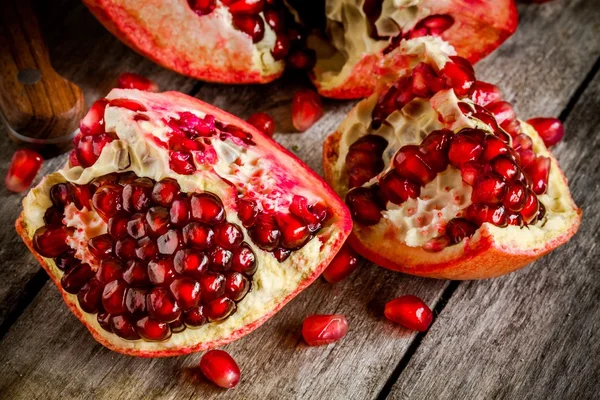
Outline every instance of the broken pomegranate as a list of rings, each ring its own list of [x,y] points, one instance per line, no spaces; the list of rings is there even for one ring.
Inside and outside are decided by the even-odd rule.
[[[302,334],[304,339],[309,346],[320,346],[336,342],[345,336],[348,331],[348,322],[344,315],[311,315],[313,316],[306,317],[302,326]]]
[[[28,189],[35,178],[43,163],[43,159],[41,155],[32,150],[26,149],[19,149],[14,153],[5,178],[5,184],[8,190],[18,193]]]
[[[286,65],[293,69],[312,70],[311,76],[321,95],[336,98],[360,98],[370,95],[375,88],[378,74],[375,64],[400,44],[401,40],[425,36],[439,36],[453,45],[459,55],[474,63],[491,52],[515,31],[517,23],[517,11],[513,0],[490,2],[459,0],[444,1],[426,0],[399,2],[340,0],[321,0],[308,6],[284,0],[240,0],[236,1],[196,0],[170,0],[160,6],[144,1],[84,0],[85,4],[105,27],[133,49],[163,66],[188,76],[203,80],[227,83],[266,83],[279,77]]]
[[[75,152],[82,166],[67,166],[45,178],[24,200],[24,209],[16,228],[60,290],[66,303],[100,343],[116,351],[137,356],[168,356],[198,351],[231,342],[258,327],[321,274],[342,245],[352,227],[347,208],[329,187],[300,161],[248,123],[188,96],[172,92],[160,94],[117,88],[95,104],[83,120],[81,132],[75,139]],[[99,149],[81,145],[87,139],[105,136],[112,138]]]
[[[209,350],[202,358],[200,362],[200,368],[204,376],[219,387],[227,389],[235,387],[239,382],[241,374],[238,366],[234,359],[226,352],[221,350]]]
[[[324,144],[324,166],[326,178],[340,195],[345,197],[355,224],[349,242],[360,255],[389,269],[422,276],[452,279],[474,279],[498,276],[520,268],[564,243],[577,232],[582,214],[571,198],[565,178],[537,132],[529,124],[518,121],[510,103],[501,100],[496,86],[478,83],[469,61],[447,52],[447,45],[435,38],[418,38],[404,41],[389,55],[406,65],[395,78],[380,82],[380,91],[359,103]]]
[[[136,89],[144,91],[156,92],[160,91],[158,85],[153,81],[145,77],[135,73],[125,72],[120,74],[117,81],[117,88],[126,89]]]
[[[323,108],[320,97],[317,93],[312,90],[300,90],[294,94],[292,101],[292,121],[294,126],[299,132],[303,132],[307,130],[317,122],[323,115]]]
[[[429,328],[433,318],[433,314],[431,310],[421,299],[416,296],[410,295],[405,295],[386,303],[384,311],[386,318],[395,323],[399,324],[408,329],[423,332]]]

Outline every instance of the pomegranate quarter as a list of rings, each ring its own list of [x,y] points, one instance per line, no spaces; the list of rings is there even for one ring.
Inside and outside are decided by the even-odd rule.
[[[344,197],[355,223],[349,242],[360,255],[386,268],[420,276],[450,279],[478,279],[498,276],[516,270],[563,244],[574,235],[580,224],[581,212],[573,202],[564,175],[538,133],[528,124],[518,120],[510,103],[502,101],[498,87],[477,81],[471,64],[463,58],[453,55],[453,49],[438,38],[418,38],[404,41],[378,66],[389,79],[381,80],[378,93],[358,103],[335,132],[326,139],[324,146],[324,168],[326,178],[339,195]],[[406,67],[397,72],[398,62]]]
[[[204,350],[233,341],[256,329],[321,274],[347,238],[352,224],[348,209],[332,190],[302,162],[248,123],[191,97],[170,91],[162,94],[115,88],[107,97],[96,102],[81,123],[81,132],[74,140],[75,148],[65,168],[47,176],[24,199],[22,213],[16,224],[17,230],[55,283],[68,306],[101,344],[121,353],[148,357],[177,355]]]

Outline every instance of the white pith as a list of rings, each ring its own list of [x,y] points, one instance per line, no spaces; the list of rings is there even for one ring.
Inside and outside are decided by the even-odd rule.
[[[385,123],[377,130],[371,129],[371,114],[380,94],[375,94],[357,104],[349,113],[337,130],[340,135],[337,161],[333,169],[334,188],[343,199],[349,190],[345,161],[350,145],[364,135],[373,134],[386,138],[388,145],[382,156],[386,168],[379,175],[363,185],[368,186],[378,181],[381,176],[392,168],[392,158],[399,148],[408,144],[420,144],[426,135],[436,129],[447,128],[456,133],[466,127],[476,127],[492,133],[489,127],[476,119],[464,117],[458,106],[458,99],[452,90],[442,90],[429,99],[418,98],[388,116]],[[399,205],[389,203],[382,213],[383,218],[374,226],[355,224],[354,230],[358,237],[369,237],[369,243],[400,242],[410,247],[419,248],[426,242],[444,232],[445,224],[471,204],[471,187],[462,181],[459,170],[450,167],[421,189],[420,199],[411,199]],[[546,215],[544,219],[526,227],[511,226],[500,228],[486,222],[471,240],[476,241],[483,230],[488,231],[500,247],[512,252],[526,252],[539,248],[567,232],[578,219],[577,209],[571,198],[569,190],[555,160],[546,148],[536,131],[529,124],[521,123],[521,131],[533,139],[533,149],[536,154],[552,158],[547,192],[537,198],[546,206]],[[424,61],[439,71],[449,57],[436,43],[420,38],[405,42],[393,52],[401,53],[410,61],[408,68],[398,72],[396,77],[410,74],[413,67],[420,61]],[[441,251],[455,254],[470,241],[465,240],[456,246],[452,246]],[[470,99],[460,101],[471,103]]]
[[[32,237],[36,229],[44,225],[43,216],[46,209],[52,205],[48,194],[51,187],[57,183],[68,181],[73,183],[84,184],[95,178],[109,173],[133,171],[139,176],[158,180],[168,177],[176,178],[184,192],[210,191],[223,199],[228,221],[242,226],[233,207],[234,202],[231,187],[216,176],[215,172],[233,182],[237,179],[241,182],[247,176],[237,171],[233,173],[230,164],[232,157],[227,152],[242,152],[242,146],[229,139],[216,145],[220,160],[214,167],[187,176],[179,175],[169,169],[167,150],[148,140],[148,135],[156,134],[158,138],[165,138],[166,130],[161,119],[176,112],[189,111],[202,116],[198,110],[174,107],[168,109],[160,102],[161,96],[133,90],[113,90],[106,98],[125,98],[134,99],[145,105],[149,111],[142,113],[150,116],[152,122],[134,122],[133,117],[136,113],[120,107],[108,107],[105,113],[106,130],[117,134],[119,138],[105,147],[99,159],[92,167],[84,169],[80,167],[70,168],[66,166],[59,171],[45,177],[38,186],[32,189],[23,201],[23,215],[28,237]],[[280,264],[272,255],[255,246],[244,228],[245,241],[250,245],[257,256],[258,270],[252,278],[252,289],[244,299],[237,304],[237,311],[223,322],[207,324],[197,329],[189,328],[182,332],[173,334],[169,340],[163,342],[127,341],[103,330],[98,323],[95,314],[87,314],[80,309],[75,295],[65,294],[69,303],[79,309],[89,329],[102,336],[117,348],[143,351],[148,355],[195,345],[199,343],[225,340],[234,332],[256,321],[273,310],[299,286],[307,277],[312,276],[320,263],[331,255],[335,243],[339,240],[340,233],[332,223],[322,228],[318,235]],[[264,201],[279,208],[288,204],[292,194],[304,195],[309,201],[328,200],[319,187],[303,188],[298,177],[302,175],[301,171],[294,177],[284,168],[293,168],[295,163],[288,159],[281,168],[272,154],[266,154],[268,149],[256,147],[244,150],[244,156],[264,167],[264,180],[258,182],[267,183],[276,175],[280,176],[289,175],[288,184],[297,189],[293,193],[281,192],[278,198],[273,190]],[[78,214],[70,210],[67,220],[83,224],[90,219],[99,218],[95,211]],[[52,259],[45,259],[53,275],[59,278],[63,275]],[[87,226],[80,226],[78,242],[83,243],[86,238]],[[105,224],[91,228],[94,233],[105,233]]]

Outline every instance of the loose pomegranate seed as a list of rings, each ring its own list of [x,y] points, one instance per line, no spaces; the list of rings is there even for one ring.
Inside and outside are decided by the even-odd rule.
[[[254,253],[250,247],[247,243],[243,243],[243,244],[233,251],[231,270],[242,273],[249,276],[253,275],[257,269],[256,261],[256,257]]]
[[[170,259],[158,259],[152,261],[148,263],[148,277],[151,283],[155,285],[162,286],[167,286],[175,279],[177,275],[175,270],[173,261]]]
[[[199,279],[208,268],[209,260],[205,253],[198,252],[192,249],[183,249],[176,252],[174,259],[174,267],[176,272],[182,275],[185,275],[197,279]]]
[[[326,281],[330,283],[336,283],[346,278],[354,272],[358,266],[359,257],[357,253],[352,249],[350,245],[345,244],[332,260],[327,268],[323,273],[323,276]]]
[[[88,242],[88,248],[91,253],[97,258],[101,260],[112,254],[113,250],[113,242],[111,237],[107,234],[103,234],[90,239]]]
[[[527,189],[525,185],[519,182],[516,182],[511,184],[508,188],[505,196],[503,201],[503,205],[509,210],[514,212],[518,212],[522,210],[525,205],[527,198]]]
[[[200,289],[200,284],[194,280],[187,278],[177,278],[169,286],[171,292],[182,309],[186,311],[198,306],[201,294]]]
[[[193,11],[200,16],[207,15],[211,13],[215,9],[216,5],[216,0],[188,0],[188,4]]]
[[[474,73],[470,64],[467,60],[457,56],[451,56],[450,58],[453,62],[447,62],[441,70],[441,74],[446,80],[447,85],[453,88],[454,91],[458,97],[470,96],[474,90],[475,78]]]
[[[8,190],[15,192],[21,192],[25,190],[30,186],[42,165],[43,163],[43,157],[34,151],[27,149],[20,149],[14,153],[5,178],[5,184]]]
[[[125,297],[127,289],[126,283],[121,280],[115,280],[108,283],[104,288],[102,296],[102,304],[105,311],[113,315],[117,314],[121,314],[127,311],[125,304]]]
[[[58,226],[62,225],[63,215],[63,209],[56,206],[52,206],[45,211],[43,219],[45,224],[49,226]]]
[[[193,157],[190,152],[184,151],[171,151],[169,155],[169,167],[175,172],[182,175],[189,175],[193,174],[197,170],[194,164]]]
[[[264,5],[264,0],[239,0],[233,2],[229,7],[229,11],[233,14],[258,14],[263,11]]]
[[[181,199],[175,199],[172,204],[169,212],[170,218],[170,222],[174,225],[178,227],[184,226],[189,222],[190,218],[190,211],[191,207],[190,202],[188,198],[183,198]]]
[[[393,160],[394,168],[399,175],[421,185],[424,185],[432,181],[436,177],[436,172],[431,169],[422,158],[422,154],[417,145],[407,145],[400,148]]]
[[[477,203],[472,203],[466,210],[466,218],[479,226],[486,222],[491,223],[497,226],[502,227],[506,226],[507,211],[502,205],[489,205]]]
[[[353,220],[363,225],[374,225],[378,223],[381,218],[381,213],[382,209],[379,205],[374,190],[371,188],[362,187],[353,189],[346,195],[346,202],[351,212]]]
[[[225,291],[225,277],[221,274],[210,272],[203,274],[199,279],[199,282],[201,286],[201,291],[203,303],[207,303],[208,302],[216,299],[224,295]]]
[[[137,260],[132,260],[128,262],[127,267],[123,273],[123,280],[132,287],[144,287],[150,285],[150,281],[148,275],[147,266],[141,262]]]
[[[233,24],[235,28],[249,35],[252,39],[253,43],[258,43],[263,39],[264,35],[264,23],[262,19],[259,15],[252,15],[240,14],[233,16]]]
[[[499,88],[495,85],[486,82],[480,81],[476,81],[474,86],[474,90],[471,96],[471,100],[475,103],[480,106],[485,107],[490,104],[500,101],[502,97],[502,93]]]
[[[150,341],[163,341],[167,339],[171,336],[171,332],[170,328],[168,324],[164,322],[156,321],[148,317],[144,317],[136,321],[135,325],[137,333],[143,338]]]
[[[539,156],[528,165],[525,169],[525,171],[532,180],[532,188],[534,192],[539,195],[546,193],[548,183],[550,168],[551,161],[548,157]]]
[[[525,205],[519,214],[523,217],[524,222],[528,224],[535,220],[535,219],[538,214],[540,204],[534,192],[528,189],[526,196]]]
[[[420,194],[420,185],[407,179],[400,177],[395,170],[391,170],[382,177],[379,183],[381,190],[385,196],[386,200],[396,204],[400,204],[411,198],[417,198]]]
[[[471,197],[471,200],[476,203],[487,203],[489,204],[501,202],[505,195],[507,187],[502,177],[492,173],[478,177],[475,183]]]
[[[465,219],[461,218],[454,218],[448,222],[448,224],[446,227],[446,232],[452,244],[456,244],[460,242],[464,239],[473,235],[477,229],[477,227]]]
[[[80,126],[80,130],[83,135],[99,135],[105,132],[104,125],[104,115],[106,107],[108,104],[108,99],[103,98],[96,101],[90,108],[90,109],[86,115],[81,121]],[[81,158],[78,157],[78,158],[81,163]]]
[[[214,233],[212,229],[205,225],[196,222],[192,222],[183,228],[183,240],[186,245],[198,250],[205,250],[211,247],[213,242]]]
[[[236,272],[230,272],[225,275],[226,282],[225,283],[225,295],[229,298],[237,302],[241,300],[245,297],[248,292],[250,288],[250,283],[248,279],[243,274]]]
[[[323,108],[320,97],[314,90],[300,90],[295,93],[292,100],[292,121],[294,126],[299,132],[303,132],[307,130],[317,122],[323,115]]]
[[[64,290],[68,293],[77,294],[82,287],[94,276],[94,272],[88,264],[79,264],[65,273],[61,279],[61,285]]]
[[[134,340],[141,339],[135,328],[135,325],[129,316],[125,314],[119,315],[111,316],[110,321],[110,325],[111,331],[120,337],[127,340]]]
[[[153,186],[153,184],[151,180],[147,178],[137,178],[134,182],[126,184],[123,188],[122,193],[122,206],[125,211],[133,213],[136,212],[146,212],[150,206],[151,202],[150,196]]]
[[[148,261],[155,258],[158,254],[158,247],[155,241],[148,237],[146,237],[139,240],[136,245],[136,257],[143,261]]]
[[[119,75],[117,85],[118,88],[127,89],[136,89],[144,91],[154,92],[158,92],[159,90],[158,86],[155,82],[136,73],[124,72]]]
[[[260,112],[252,115],[248,118],[247,122],[249,123],[269,137],[272,137],[275,131],[275,123],[272,117],[266,113]]]
[[[154,207],[151,207],[146,214],[146,220],[149,230],[149,234],[155,237],[166,234],[169,228],[170,217],[169,212],[166,208],[158,206]]]
[[[34,234],[33,241],[33,248],[41,255],[48,258],[53,258],[58,256],[69,249],[69,247],[66,242],[67,237],[69,234],[69,229],[63,226],[52,227],[44,226],[37,229]]]
[[[123,274],[123,268],[122,264],[115,260],[110,258],[102,259],[100,265],[96,273],[96,279],[100,282],[105,285],[108,283],[118,279],[121,279]]]
[[[172,205],[180,191],[180,186],[176,180],[171,178],[165,178],[155,184],[152,190],[151,195],[151,199],[156,203],[164,207],[169,207]]]
[[[312,315],[304,319],[302,327],[302,334],[304,339],[309,346],[317,346],[329,344],[337,341],[345,336],[348,331],[348,322],[344,315]]]
[[[136,251],[137,243],[133,238],[126,237],[115,242],[114,255],[120,259],[125,261],[132,260],[136,257]]]
[[[192,220],[212,225],[222,223],[225,219],[225,211],[222,203],[218,197],[210,193],[203,193],[199,194],[194,194],[191,198],[191,216]]]
[[[122,208],[121,193],[122,189],[120,186],[112,184],[106,184],[97,189],[92,198],[92,204],[95,210],[96,210],[103,220],[107,221],[118,213]]]
[[[153,287],[147,295],[147,300],[146,298],[148,312],[150,317],[158,321],[165,322],[172,322],[179,318],[181,314],[181,308],[171,293],[166,288],[160,287]]]
[[[482,143],[472,136],[464,134],[463,130],[456,135],[450,146],[448,154],[449,160],[452,165],[459,168],[468,162],[477,161],[483,151]]]
[[[205,303],[203,311],[208,320],[212,322],[222,321],[236,311],[236,305],[234,301],[226,297],[224,297]]]
[[[263,213],[258,216],[255,225],[250,229],[249,233],[255,244],[262,249],[266,251],[271,251],[278,247],[281,237],[281,232],[276,223],[275,219],[272,215]]]
[[[88,313],[92,314],[97,313],[101,304],[101,300],[103,291],[103,284],[96,279],[92,279],[85,284],[79,291],[77,295],[79,304],[82,310]]]
[[[227,389],[231,388],[237,385],[240,379],[240,370],[234,359],[227,353],[221,350],[211,350],[203,356],[200,362],[200,368],[205,377],[218,386]]]
[[[204,325],[207,321],[206,317],[204,317],[203,312],[203,306],[199,306],[191,310],[187,311],[183,314],[183,321],[187,327],[195,328]]]
[[[386,303],[384,313],[387,319],[399,324],[408,329],[419,331],[423,332],[427,330],[431,323],[433,318],[433,314],[430,308],[418,297],[411,295],[405,295]]]
[[[546,146],[552,146],[560,141],[563,137],[565,132],[564,127],[562,123],[559,119],[555,118],[547,118],[539,117],[525,121],[529,124],[536,130],[543,140]]]

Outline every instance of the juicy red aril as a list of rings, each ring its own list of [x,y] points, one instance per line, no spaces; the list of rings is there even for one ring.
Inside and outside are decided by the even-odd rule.
[[[107,230],[110,237],[116,240],[125,238],[128,234],[128,218],[126,214],[117,214],[109,219],[108,222]]]
[[[452,16],[445,14],[436,14],[434,15],[430,15],[419,21],[415,26],[412,31],[408,33],[407,37],[412,38],[429,35],[435,36],[439,36],[445,31],[451,27],[454,23],[454,19]]]
[[[501,100],[502,94],[499,88],[495,85],[485,82],[481,81],[477,81],[474,86],[474,90],[471,96],[471,100],[476,104],[480,106],[485,107],[490,104]]]
[[[232,252],[219,246],[215,246],[210,252],[209,258],[210,260],[210,266],[211,270],[219,272],[223,272],[229,270],[231,266]]]
[[[229,298],[237,302],[241,300],[245,297],[248,292],[250,288],[250,283],[248,279],[243,274],[236,272],[230,272],[225,275],[226,282],[225,283],[225,295]]]
[[[192,328],[199,327],[203,325],[207,322],[206,318],[203,313],[203,306],[199,306],[183,313],[183,320],[186,326]]]
[[[126,228],[128,235],[134,239],[140,239],[147,236],[149,233],[149,229],[146,220],[145,214],[134,214],[127,223]]]
[[[264,5],[264,0],[239,0],[233,2],[229,7],[229,11],[233,14],[258,14],[263,11]]]
[[[420,194],[420,185],[411,181],[408,179],[400,177],[396,171],[391,170],[382,177],[379,183],[382,192],[387,200],[395,204],[400,204],[411,198],[417,198]]]
[[[545,193],[547,189],[548,182],[551,163],[549,157],[537,156],[525,169],[525,173],[531,178],[532,182],[532,188],[535,194],[541,195]]]
[[[394,168],[399,175],[421,185],[425,185],[435,178],[436,174],[423,160],[418,146],[414,145],[407,145],[400,148],[393,160]]]
[[[148,275],[147,266],[141,262],[137,260],[133,260],[128,262],[127,267],[123,273],[123,280],[132,287],[141,287],[150,285],[150,281]]]
[[[292,214],[278,214],[276,219],[281,232],[281,237],[280,244],[287,249],[296,249],[302,247],[310,238],[310,232],[304,222],[300,219]]]
[[[79,260],[74,257],[76,251],[72,250],[67,250],[53,259],[58,269],[66,272],[74,267],[79,264]]]
[[[52,206],[45,211],[43,219],[45,224],[51,226],[58,226],[62,225],[63,215],[63,209],[56,206]]]
[[[201,286],[201,290],[202,298],[204,303],[211,301],[220,297],[224,295],[225,291],[225,277],[221,274],[209,272],[200,277],[199,282]]]
[[[428,97],[440,90],[444,89],[444,84],[442,79],[438,78],[436,73],[431,66],[422,62],[415,66],[412,73],[411,90],[414,95],[418,97]]]
[[[76,185],[72,185],[73,196],[73,200],[75,205],[77,209],[81,210],[85,207],[90,211],[91,207],[92,194],[88,185]]]
[[[118,107],[125,108],[132,111],[137,112],[144,112],[148,110],[144,105],[139,102],[134,100],[128,99],[116,98],[118,99],[113,99],[109,101],[109,106],[114,107]]]
[[[243,32],[249,35],[252,39],[253,43],[259,42],[263,39],[264,35],[264,23],[262,19],[259,15],[249,15],[242,14],[238,15],[233,15],[233,23],[234,27]]]
[[[471,200],[476,203],[498,203],[502,201],[506,192],[506,184],[501,176],[493,174],[487,174],[480,177],[476,180],[471,197]]]
[[[289,54],[287,58],[287,66],[297,70],[306,71],[311,70],[315,66],[316,62],[316,54],[314,50],[306,48],[292,50]]]
[[[134,340],[141,339],[135,328],[135,325],[130,317],[125,314],[120,315],[115,315],[110,317],[110,330],[118,336],[124,339],[129,340]]]
[[[174,268],[174,264],[172,260],[168,259],[158,259],[152,261],[148,263],[148,277],[151,283],[155,285],[169,285],[176,277],[176,272]]]
[[[100,156],[104,147],[115,139],[114,135],[104,133],[99,135],[89,136],[79,136],[75,137],[74,142],[75,151],[79,164],[85,168],[93,166]]]
[[[268,214],[260,214],[257,218],[255,225],[250,229],[249,233],[255,244],[262,249],[266,251],[274,250],[279,244],[281,237],[281,232],[279,229],[273,216]]]
[[[88,264],[79,264],[65,273],[61,279],[61,285],[66,292],[73,294],[77,294],[80,289],[94,276],[94,272]]]
[[[150,206],[150,196],[153,186],[153,184],[151,180],[147,178],[138,178],[133,182],[125,185],[122,191],[122,206],[125,211],[133,213],[136,212],[146,212]]]
[[[477,229],[477,226],[462,218],[454,218],[447,223],[446,230],[446,234],[449,238],[452,244],[456,244],[460,242],[465,238],[469,237],[473,235]]]
[[[462,133],[462,130],[455,137],[450,146],[448,154],[449,160],[452,165],[458,168],[469,162],[478,160],[483,150],[482,144],[474,137]]]
[[[188,223],[190,219],[190,208],[191,210],[190,202],[188,198],[183,198],[174,200],[169,211],[170,221],[175,226],[181,227]]]
[[[254,253],[248,244],[244,243],[233,251],[231,270],[242,273],[249,276],[253,275],[256,271],[257,267],[256,262],[256,257]]]
[[[178,319],[168,324],[172,333],[178,333],[183,331],[187,328],[184,322],[184,319],[183,312]]]
[[[171,331],[169,326],[167,323],[153,320],[149,317],[144,317],[136,321],[135,325],[137,333],[143,338],[150,341],[162,341],[168,339],[171,335]]]
[[[85,284],[79,291],[77,294],[79,304],[82,310],[88,313],[94,314],[98,311],[101,304],[101,300],[103,289],[103,284],[97,280],[93,279]]]
[[[267,23],[274,31],[279,33],[284,31],[284,18],[282,14],[278,11],[270,9],[264,11],[264,18]]]
[[[110,258],[102,260],[96,272],[96,278],[100,283],[106,284],[115,280],[122,278],[123,272],[123,268],[121,264],[115,260]]]
[[[515,182],[509,185],[505,196],[503,200],[503,205],[509,210],[514,212],[518,212],[522,210],[525,205],[527,198],[527,189],[524,184],[519,182]]]
[[[183,249],[176,252],[174,259],[174,265],[175,271],[179,274],[189,276],[197,279],[201,277],[204,272],[206,272],[209,262],[208,257],[203,253],[198,252],[192,249]]]
[[[102,296],[102,304],[105,311],[113,315],[117,314],[121,314],[127,311],[125,304],[125,298],[127,287],[125,282],[121,280],[115,280],[108,283],[104,288]]]
[[[100,260],[113,253],[113,242],[109,234],[103,234],[90,239],[88,242],[88,249],[94,256]]]
[[[378,223],[381,218],[381,213],[382,209],[378,203],[374,192],[372,188],[361,187],[350,190],[346,197],[346,203],[350,209],[353,220],[364,225],[374,225]]]
[[[73,196],[72,185],[69,183],[61,183],[54,185],[50,188],[49,195],[52,202],[55,206],[63,208],[69,204],[73,202]]]
[[[155,184],[152,190],[151,195],[152,200],[156,203],[164,207],[168,207],[172,205],[180,191],[180,186],[177,181],[171,178],[165,178]]]
[[[320,97],[315,91],[306,89],[307,90],[301,90],[294,93],[292,101],[292,121],[294,126],[299,132],[303,132],[307,130],[319,120],[323,115],[323,108]]]
[[[165,322],[171,322],[176,320],[181,315],[181,308],[171,293],[166,288],[158,287],[154,287],[147,295],[147,309],[150,317],[158,321]]]
[[[200,194],[193,194],[190,201],[191,205],[191,216],[192,220],[208,224],[217,224],[223,222],[225,219],[225,210],[220,200],[214,195],[210,193],[204,193]]]
[[[349,176],[348,183],[349,188],[359,187],[371,180],[371,178],[375,177],[382,168],[380,169],[372,165],[364,166],[360,165],[350,169],[348,176]]]
[[[564,127],[562,123],[559,119],[555,118],[544,118],[540,117],[527,120],[526,122],[531,125],[538,133],[544,142],[547,147],[552,146],[560,141],[564,136]]]
[[[165,255],[171,255],[175,253],[183,244],[182,234],[178,230],[170,229],[166,233],[162,235],[157,238],[157,245],[159,253]]]
[[[509,156],[499,156],[492,160],[491,166],[493,171],[497,174],[501,176],[509,182],[514,180],[519,176],[520,170],[513,158]]]
[[[433,314],[430,308],[418,297],[411,295],[405,295],[386,303],[384,313],[387,319],[399,324],[408,329],[419,331],[423,332],[427,330],[431,323],[433,318]]]
[[[514,137],[519,131],[519,123],[517,119],[516,114],[511,104],[505,101],[498,101],[487,106],[487,110],[492,113],[501,127]]]
[[[211,247],[213,242],[214,233],[212,229],[205,225],[196,222],[192,222],[183,228],[183,239],[185,244],[190,247],[194,248],[198,250],[205,250]]]
[[[272,137],[275,131],[275,123],[272,117],[266,113],[260,112],[252,115],[248,118],[247,122],[249,123],[269,137]]]
[[[475,78],[473,70],[468,61],[457,56],[451,56],[451,62],[447,62],[441,70],[441,74],[446,80],[447,85],[452,88],[458,97],[468,96],[474,91]],[[466,68],[468,64],[470,68]]]
[[[529,224],[535,219],[538,213],[540,204],[534,192],[530,190],[527,190],[525,204],[520,213],[525,223]]]
[[[207,318],[211,322],[224,320],[236,310],[236,305],[234,301],[228,298],[224,297],[209,302],[204,305],[204,314]]]
[[[238,199],[238,216],[242,223],[246,228],[251,227],[254,223],[258,214],[257,206],[255,201],[246,199]]]
[[[105,132],[104,125],[104,115],[106,107],[108,104],[108,99],[103,98],[96,101],[90,108],[90,109],[86,115],[81,121],[80,126],[80,130],[83,135],[99,135]]]
[[[323,273],[323,276],[326,281],[330,283],[336,283],[344,279],[354,272],[358,265],[359,257],[349,244],[345,244],[335,256],[332,260],[327,268]]]
[[[477,203],[472,203],[465,211],[467,219],[479,226],[486,222],[502,227],[506,226],[507,211],[502,205],[489,205]]]
[[[439,252],[443,250],[452,244],[449,235],[444,234],[433,238],[428,240],[422,247],[424,251],[432,253]]]
[[[134,316],[140,316],[146,314],[146,301],[147,289],[128,288],[125,299],[125,305],[128,312]]]
[[[115,242],[114,251],[114,255],[120,259],[125,261],[129,260],[133,260],[136,256],[137,243],[133,238],[126,237]]]
[[[179,278],[170,283],[170,290],[173,295],[180,306],[185,311],[193,308],[199,305],[201,295],[199,283],[189,278]]]
[[[449,162],[447,154],[451,143],[454,136],[453,132],[447,129],[431,131],[419,146],[420,152],[422,153],[421,158],[427,165],[437,173],[442,172],[447,168]]]
[[[148,261],[154,258],[158,255],[158,247],[155,241],[148,237],[146,237],[139,240],[136,244],[136,257],[143,261]]]
[[[169,167],[175,172],[182,175],[189,175],[193,174],[196,170],[192,154],[186,151],[171,151],[169,155]]]
[[[159,236],[164,234],[168,232],[169,227],[170,217],[169,210],[163,207],[157,206],[155,207],[151,207],[146,214],[146,221],[148,225],[149,230],[149,234],[153,236]]]
[[[243,234],[240,228],[234,224],[226,222],[222,224],[215,227],[214,232],[214,243],[222,247],[230,250],[238,246],[243,240]]]
[[[278,33],[273,48],[271,52],[272,57],[276,61],[284,60],[289,53],[291,46],[290,40],[285,33]]]
[[[227,389],[231,388],[237,385],[240,379],[240,369],[232,357],[224,351],[220,350],[211,350],[203,356],[200,362],[200,368],[204,376],[218,386]]]
[[[48,258],[53,258],[58,256],[69,249],[69,247],[66,241],[70,231],[64,226],[60,226],[52,227],[44,226],[37,229],[34,234],[33,241],[33,248],[41,255]]]
[[[111,217],[115,216],[122,208],[121,193],[122,188],[120,186],[112,184],[108,184],[99,187],[94,194],[92,198],[92,203],[94,208],[105,222]]]
[[[291,253],[291,250],[280,247],[272,251],[272,253],[274,257],[277,261],[281,263],[288,259]]]
[[[302,326],[302,334],[304,339],[309,346],[317,346],[329,344],[337,341],[345,336],[348,330],[348,322],[344,315],[312,315],[304,319]]]
[[[107,313],[102,311],[97,314],[97,321],[102,328],[108,332],[112,332],[111,321],[111,315]]]
[[[136,89],[144,91],[158,92],[158,85],[153,81],[138,74],[134,73],[124,72],[119,75],[117,83],[117,88],[128,89]]]
[[[508,215],[507,220],[507,224],[510,225],[518,226],[522,227],[524,224],[523,218],[522,218],[520,214],[514,213],[512,213]]]
[[[492,135],[486,135],[483,145],[483,151],[481,155],[481,162],[488,162],[500,155],[504,155],[509,154],[509,148],[507,144],[503,140],[496,136]]]
[[[462,180],[466,183],[472,186],[474,185],[477,179],[481,172],[483,172],[483,167],[480,163],[476,162],[468,162],[463,164],[460,169]]]
[[[8,190],[15,192],[21,192],[25,190],[30,186],[42,165],[43,163],[43,157],[34,151],[27,149],[19,149],[14,153],[5,178],[5,184]]]
[[[193,11],[200,16],[206,15],[211,13],[215,9],[216,5],[216,0],[188,0],[188,4]]]

